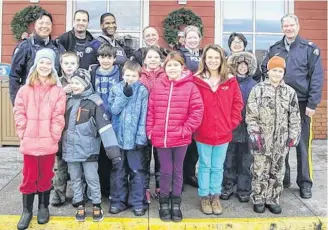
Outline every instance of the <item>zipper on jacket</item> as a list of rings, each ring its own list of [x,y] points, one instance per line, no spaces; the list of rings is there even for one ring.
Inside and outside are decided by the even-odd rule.
[[[169,97],[168,102],[168,107],[166,115],[165,124],[165,132],[164,143],[164,147],[167,147],[167,137],[168,121],[170,109],[171,100],[173,88],[173,82],[171,82],[170,89]]]
[[[274,123],[274,128],[273,139],[273,143],[275,142],[276,129],[277,115],[277,94],[278,88],[279,86],[275,88],[275,108]],[[275,145],[273,144],[273,149]]]

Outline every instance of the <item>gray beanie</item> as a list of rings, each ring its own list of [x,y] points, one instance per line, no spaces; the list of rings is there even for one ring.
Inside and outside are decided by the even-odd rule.
[[[82,83],[85,88],[89,88],[88,87],[90,84],[90,79],[91,79],[89,71],[88,71],[84,69],[80,68],[75,71],[74,72],[71,78],[72,80],[73,78],[78,80]]]
[[[57,80],[57,86],[62,86],[62,85],[59,79],[57,72],[55,68],[56,54],[52,49],[46,48],[42,48],[42,49],[37,51],[36,54],[33,65],[30,69],[26,80],[26,84],[28,84],[30,80],[30,75],[35,71],[37,64],[41,58],[46,58],[52,61],[52,72],[51,74],[55,76]]]

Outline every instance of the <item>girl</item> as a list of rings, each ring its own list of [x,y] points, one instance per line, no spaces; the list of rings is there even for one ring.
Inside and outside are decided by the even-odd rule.
[[[192,134],[200,124],[203,116],[203,103],[199,91],[192,81],[192,76],[189,71],[183,74],[184,63],[183,59],[178,52],[173,52],[169,54],[164,63],[164,67],[166,75],[160,81],[156,82],[150,96],[146,129],[149,139],[151,139],[153,146],[157,148],[161,167],[160,172],[160,194],[159,201],[160,205],[159,214],[160,218],[164,221],[172,220],[177,222],[182,220],[182,214],[180,208],[181,202],[182,180],[182,173],[183,163],[188,144],[191,144]],[[169,208],[169,200],[171,197],[171,211]],[[172,186],[172,191],[169,190]]]
[[[238,83],[235,77],[229,74],[228,66],[225,58],[223,49],[217,45],[208,45],[205,49],[194,81],[201,93],[204,103],[204,118],[202,123],[195,134],[195,138],[199,155],[199,169],[198,173],[199,185],[198,193],[201,198],[201,209],[204,214],[222,214],[222,207],[219,200],[219,196],[221,192],[221,186],[223,175],[223,165],[225,160],[227,147],[232,138],[232,132],[238,125],[242,118],[241,113],[243,106],[241,94]]]
[[[33,215],[32,209],[33,209],[34,194],[37,193],[39,202],[38,208],[37,219],[39,224],[44,224],[48,222],[50,217],[48,208],[50,192],[52,185],[53,171],[58,144],[65,123],[64,118],[66,100],[66,96],[59,80],[54,66],[56,55],[54,51],[45,47],[37,52],[34,63],[30,70],[26,83],[18,92],[14,105],[14,116],[16,125],[17,133],[20,139],[20,152],[24,154],[23,180],[19,190],[23,195],[23,212],[17,227],[19,229],[27,229]]]

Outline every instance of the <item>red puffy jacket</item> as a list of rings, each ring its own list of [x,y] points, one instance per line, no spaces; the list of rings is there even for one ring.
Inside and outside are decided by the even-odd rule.
[[[161,78],[166,76],[166,75],[163,69],[161,68],[157,70],[153,71],[148,71],[144,68],[143,67],[140,79],[140,82],[144,85],[145,85],[150,93],[155,83],[156,82],[161,79]]]
[[[192,82],[193,78],[190,71],[188,75],[177,81],[170,81],[167,76],[163,77],[161,80],[156,82],[150,96],[148,108],[147,124],[146,128],[148,137],[152,140],[152,144],[156,147],[164,148],[168,148],[182,146],[190,144],[192,139],[192,134],[199,126],[202,120],[204,107],[200,93],[195,84]]]
[[[219,145],[232,141],[232,132],[239,124],[242,119],[241,112],[243,108],[243,103],[240,89],[236,78],[231,75],[229,79],[219,85],[217,90],[213,92],[207,83],[198,77],[194,77],[194,82],[197,86],[202,96],[204,103],[204,115],[202,123],[196,131],[194,138],[195,140],[208,145]]]

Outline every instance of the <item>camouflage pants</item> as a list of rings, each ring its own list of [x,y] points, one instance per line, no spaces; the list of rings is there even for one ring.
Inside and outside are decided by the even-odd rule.
[[[273,151],[276,153],[268,155],[264,154],[254,153],[254,162],[251,167],[252,175],[253,175],[252,182],[252,191],[251,198],[254,204],[266,203],[267,204],[279,204],[279,199],[283,190],[283,181],[285,170],[285,160],[287,151],[285,149],[281,151]]]
[[[61,196],[66,194],[67,181],[69,180],[68,167],[66,162],[60,156],[56,156],[56,166],[54,172],[55,170],[55,175],[53,183],[54,189],[57,194]],[[61,197],[62,200],[65,200],[65,197]]]

